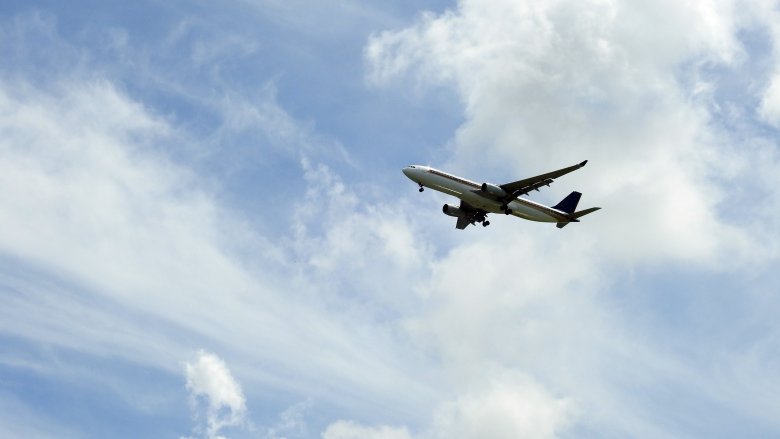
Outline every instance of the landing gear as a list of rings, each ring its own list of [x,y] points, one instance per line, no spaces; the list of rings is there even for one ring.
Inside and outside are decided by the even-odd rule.
[[[481,222],[483,227],[487,227],[490,223],[487,218],[487,212],[480,210],[479,212],[479,216],[477,220],[479,222]]]
[[[504,212],[507,216],[508,215],[512,214],[512,209],[506,208],[505,210],[504,208]]]
[[[417,191],[422,192],[424,191],[424,187],[420,184],[419,186],[419,190]]]
[[[502,204],[500,207],[500,210],[505,211],[509,208],[508,207],[506,204]]]

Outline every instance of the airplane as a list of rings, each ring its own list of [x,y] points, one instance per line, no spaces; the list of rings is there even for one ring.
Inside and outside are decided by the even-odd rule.
[[[456,229],[463,229],[478,222],[485,227],[490,224],[487,218],[487,213],[502,213],[519,217],[528,220],[542,222],[554,222],[560,229],[573,222],[579,222],[579,218],[600,209],[596,207],[575,211],[581,196],[580,192],[574,191],[557,204],[551,207],[520,197],[544,186],[548,186],[557,178],[585,166],[587,160],[578,164],[537,176],[500,185],[485,183],[480,184],[427,166],[411,165],[403,168],[402,172],[419,186],[419,192],[423,192],[425,187],[459,198],[461,204],[457,207],[445,203],[442,209],[445,214],[457,218]]]

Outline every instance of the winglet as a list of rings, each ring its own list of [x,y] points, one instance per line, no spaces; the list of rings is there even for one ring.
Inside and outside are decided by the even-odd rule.
[[[586,160],[582,162],[579,165],[579,167],[583,167],[587,164],[588,160]]]

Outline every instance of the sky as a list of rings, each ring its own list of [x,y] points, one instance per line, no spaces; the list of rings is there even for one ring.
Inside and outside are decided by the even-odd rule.
[[[780,7],[773,1],[506,0],[330,1],[268,0],[136,2],[6,0],[0,4],[0,429],[6,437],[46,438],[467,439],[477,438],[780,437],[780,278],[776,268],[780,262]],[[581,206],[603,208],[565,229],[499,216],[489,226],[458,231],[439,206],[454,199],[418,188],[399,171],[409,163],[433,166],[475,181],[502,184],[587,160],[589,165],[530,197],[553,205],[574,189],[583,193]]]

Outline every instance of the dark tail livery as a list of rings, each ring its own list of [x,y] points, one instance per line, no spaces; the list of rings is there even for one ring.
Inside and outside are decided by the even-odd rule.
[[[570,214],[574,213],[578,204],[582,194],[576,191],[574,191],[566,197],[556,205],[553,208],[564,212]]]

